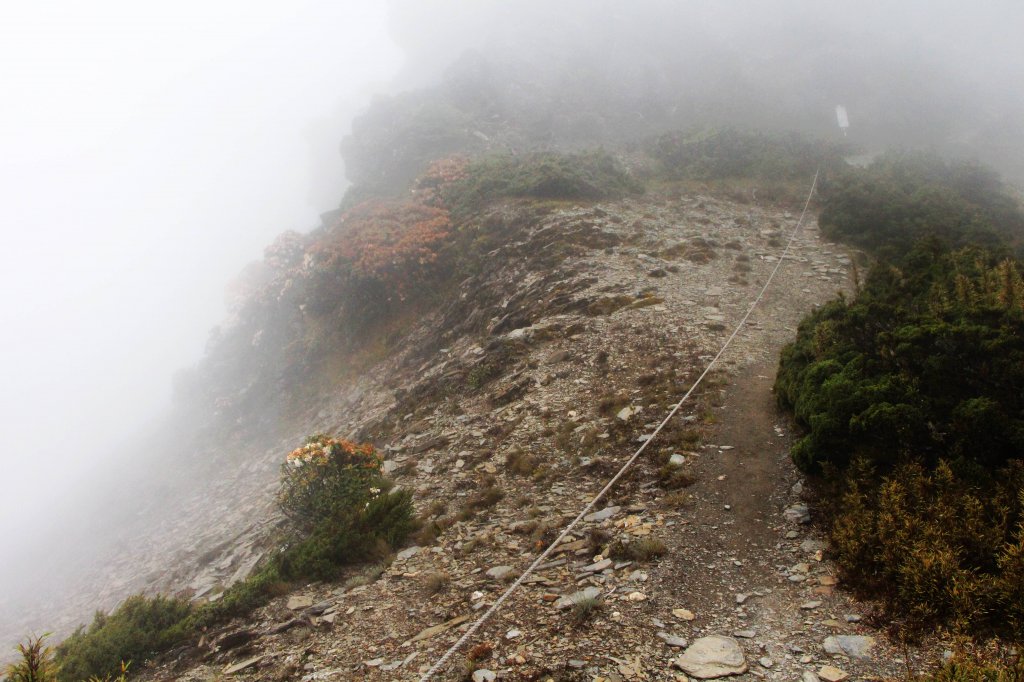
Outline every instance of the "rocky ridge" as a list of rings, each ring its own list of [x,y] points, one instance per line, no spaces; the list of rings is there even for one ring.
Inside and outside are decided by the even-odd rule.
[[[502,204],[481,219],[523,228],[489,258],[490,268],[466,280],[453,299],[410,333],[400,354],[385,360],[309,417],[318,429],[373,441],[387,453],[386,470],[400,485],[411,488],[428,529],[387,565],[275,600],[251,619],[205,637],[198,647],[179,650],[146,675],[153,679],[207,679],[220,673],[266,679],[416,679],[605,483],[718,349],[776,263],[796,217],[784,208],[746,204],[700,193],[652,193],[643,197],[587,206]],[[637,467],[478,634],[475,644],[454,659],[475,679],[669,680],[730,674],[776,679],[835,680],[898,674],[905,656],[866,624],[870,610],[838,591],[796,472],[788,460],[786,427],[775,412],[769,391],[778,353],[802,315],[849,285],[850,255],[821,241],[813,221],[805,225],[770,291],[715,374],[651,447]],[[236,541],[224,543],[179,582],[194,599],[211,599],[249,570],[264,538],[255,524]],[[268,482],[261,498],[270,510]]]

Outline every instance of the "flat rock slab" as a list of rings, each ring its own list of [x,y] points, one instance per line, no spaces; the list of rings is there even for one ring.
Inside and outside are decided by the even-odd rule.
[[[730,637],[715,635],[699,638],[681,655],[675,660],[674,664],[690,676],[700,679],[712,679],[745,673],[748,668],[743,651],[737,640]]]
[[[242,661],[227,667],[224,671],[224,675],[231,675],[242,671],[255,665],[261,661],[264,657],[262,654]]]
[[[842,682],[848,678],[849,674],[838,668],[831,666],[823,666],[818,672],[818,677],[826,682]]]
[[[463,623],[470,619],[470,615],[463,615],[440,624],[426,628],[408,641],[409,644],[428,639],[438,634]]]
[[[287,608],[292,611],[301,610],[313,606],[313,599],[309,596],[297,595],[289,598],[287,602]]]
[[[514,569],[512,566],[506,565],[501,565],[490,568],[486,573],[487,576],[495,580],[501,580],[512,573]]]
[[[620,506],[611,506],[587,515],[583,518],[587,522],[600,522],[610,518],[620,511]]]
[[[834,655],[846,655],[853,659],[866,660],[870,658],[870,652],[875,643],[874,638],[868,636],[852,635],[839,635],[827,637],[824,642],[824,648],[827,653]]]
[[[405,561],[413,557],[420,552],[421,548],[418,546],[411,546],[401,551],[396,555],[395,560],[397,562]]]
[[[612,566],[613,563],[611,559],[605,559],[587,566],[581,569],[581,572],[588,573],[593,573],[600,572]]]
[[[655,634],[658,638],[665,642],[665,644],[673,648],[683,648],[687,646],[688,641],[684,638],[676,636],[664,631],[660,631]]]

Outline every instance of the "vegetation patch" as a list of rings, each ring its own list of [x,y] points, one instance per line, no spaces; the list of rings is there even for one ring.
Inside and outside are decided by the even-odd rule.
[[[56,648],[56,659],[59,666],[58,679],[77,682],[93,677],[103,677],[120,672],[122,662],[141,662],[186,640],[190,634],[186,622],[193,610],[187,601],[158,596],[151,598],[140,595],[130,597],[112,614],[97,613],[89,628],[81,627]]]
[[[461,216],[475,211],[491,202],[508,198],[523,198],[594,201],[612,199],[642,192],[643,186],[608,152],[600,150],[571,154],[537,153],[520,156],[500,156],[485,158],[471,163],[466,170],[466,177],[453,184],[444,199]]]
[[[825,210],[851,206],[851,196],[863,205],[833,227],[870,225],[877,231],[867,238],[880,240],[877,262],[852,301],[841,297],[806,317],[795,342],[783,350],[775,389],[781,406],[791,411],[804,432],[791,451],[797,465],[811,474],[822,474],[824,509],[834,553],[850,585],[866,594],[881,596],[892,615],[904,617],[913,628],[940,624],[968,634],[997,635],[1020,641],[1024,633],[1024,393],[1024,287],[1021,266],[1002,246],[962,245],[979,235],[1020,234],[1021,214],[976,173],[972,184],[946,166],[909,167],[896,168],[907,183],[899,200],[868,170],[867,183],[831,190]],[[951,191],[942,200],[949,211],[916,200],[931,196],[935,177],[976,189],[969,197]],[[974,228],[1001,214],[1005,220],[979,233]],[[948,218],[952,216],[989,216],[982,222]],[[905,246],[916,234],[925,232],[932,237]]]
[[[647,141],[647,152],[660,164],[659,175],[671,179],[709,180],[727,178],[753,178],[771,181],[788,180],[805,180],[811,176],[823,159],[826,166],[841,163],[841,148],[794,134],[784,135],[749,132],[732,129],[694,129],[665,134]]]
[[[889,155],[881,158],[866,169],[848,169],[827,179],[822,186],[825,202],[818,221],[825,236],[877,252],[884,257],[896,257],[910,250],[915,242],[926,237],[937,237],[952,249],[972,245],[999,251],[1009,248],[1019,252],[1024,238],[1024,217],[1017,201],[1007,190],[997,175],[989,169],[973,164],[946,161],[925,155]]]

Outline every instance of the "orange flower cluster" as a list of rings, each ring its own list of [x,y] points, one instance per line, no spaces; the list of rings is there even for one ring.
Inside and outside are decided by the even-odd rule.
[[[286,457],[286,463],[299,468],[304,465],[325,466],[333,459],[344,465],[366,468],[379,469],[381,465],[381,459],[371,444],[356,444],[346,440],[334,438],[326,435],[318,435],[312,437],[303,445],[289,453]]]

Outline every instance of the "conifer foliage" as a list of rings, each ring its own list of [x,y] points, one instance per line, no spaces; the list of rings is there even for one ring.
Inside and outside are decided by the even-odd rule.
[[[1024,635],[1024,367],[1024,285],[1021,262],[1008,255],[1022,236],[1022,212],[986,172],[914,159],[902,165],[888,159],[868,170],[853,171],[827,192],[821,223],[833,236],[871,247],[876,260],[863,286],[851,300],[841,296],[805,318],[794,342],[783,350],[775,389],[781,406],[791,411],[804,433],[791,450],[795,463],[824,485],[823,503],[835,556],[849,583],[872,597],[880,595],[891,612],[914,626],[939,624],[964,633],[995,634],[1019,641]]]

